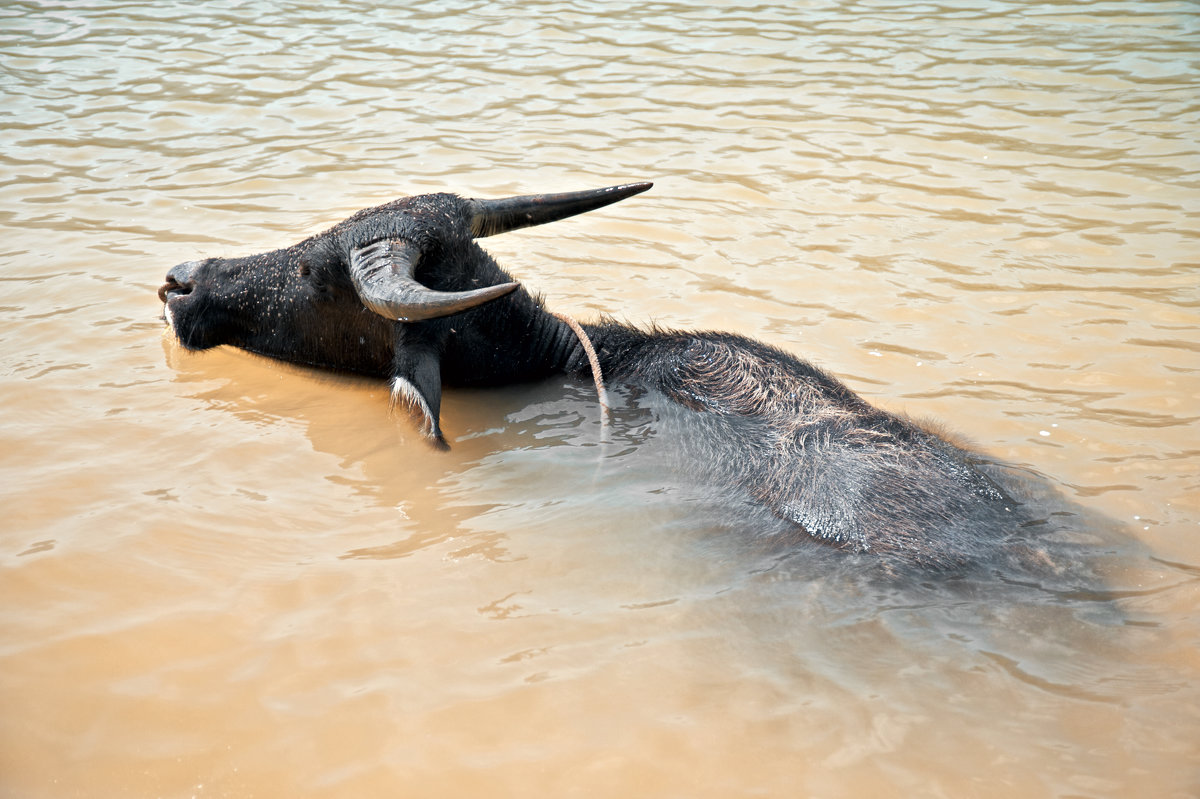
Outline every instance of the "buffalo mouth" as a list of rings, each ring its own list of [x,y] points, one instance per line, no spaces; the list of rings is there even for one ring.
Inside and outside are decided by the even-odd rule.
[[[166,282],[158,289],[158,297],[163,303],[162,318],[173,331],[175,327],[175,321],[170,301],[176,298],[190,294],[193,286],[180,283],[168,275]]]
[[[173,267],[167,274],[164,282],[158,290],[158,297],[163,303],[163,318],[171,328],[175,328],[172,305],[179,305],[174,300],[191,294],[196,286],[195,279],[196,272],[202,265],[203,261],[189,261]]]
[[[175,319],[175,313],[178,302],[172,302],[193,293],[195,286],[192,276],[196,265],[192,262],[174,267],[167,275],[164,282],[158,290],[157,294],[163,304],[162,311],[162,318],[172,330],[176,330]]]

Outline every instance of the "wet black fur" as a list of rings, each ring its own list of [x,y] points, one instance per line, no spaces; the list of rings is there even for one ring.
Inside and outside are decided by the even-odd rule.
[[[704,478],[748,493],[805,536],[851,552],[876,554],[884,565],[950,568],[975,562],[1004,545],[1011,556],[1036,563],[1046,556],[1021,533],[1029,520],[980,456],[913,422],[871,406],[835,378],[781,350],[733,334],[643,330],[609,320],[585,326],[597,350],[606,380],[658,393],[679,411],[682,451],[687,465]],[[404,199],[360,212],[327,231],[290,247],[250,257],[189,262],[172,270],[163,289],[180,343],[192,350],[227,344],[292,362],[402,380],[415,387],[431,408],[430,435],[442,440],[437,418],[442,386],[498,386],[566,373],[590,380],[590,369],[575,334],[522,288],[478,308],[448,317],[415,323],[390,322],[364,308],[347,273],[351,250],[390,237],[416,243],[423,253],[415,277],[433,290],[459,291],[506,282],[511,279],[473,239],[469,227],[470,201],[441,194]]]

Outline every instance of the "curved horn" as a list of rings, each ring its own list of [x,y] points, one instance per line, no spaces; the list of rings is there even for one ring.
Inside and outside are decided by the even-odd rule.
[[[642,192],[652,187],[652,182],[640,182],[600,189],[556,194],[528,195],[495,200],[469,199],[470,224],[474,237],[485,237],[521,228],[550,222],[602,207]]]
[[[351,251],[349,272],[354,286],[365,306],[379,315],[398,321],[417,321],[451,315],[472,308],[509,293],[518,287],[518,283],[505,283],[462,292],[444,292],[432,290],[416,281],[413,275],[421,253],[413,243],[397,239],[387,239]]]

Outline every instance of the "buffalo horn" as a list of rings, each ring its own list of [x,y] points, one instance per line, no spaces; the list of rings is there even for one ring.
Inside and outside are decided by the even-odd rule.
[[[417,321],[451,315],[477,306],[504,295],[517,288],[518,284],[510,282],[462,292],[444,292],[432,290],[416,281],[413,276],[420,254],[419,248],[409,242],[398,239],[387,239],[351,251],[350,275],[361,300],[366,307],[383,317],[399,321]]]
[[[642,192],[654,185],[647,181],[599,189],[565,193],[521,196],[494,200],[470,199],[471,229],[474,237],[485,237],[525,227],[547,223],[599,208]]]

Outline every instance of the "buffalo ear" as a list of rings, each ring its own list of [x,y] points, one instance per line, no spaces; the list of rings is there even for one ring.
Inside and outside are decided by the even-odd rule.
[[[437,343],[420,334],[410,326],[398,326],[392,376],[392,404],[404,404],[416,415],[421,416],[422,432],[439,449],[448,449],[440,424],[441,379],[440,374],[440,348]]]

